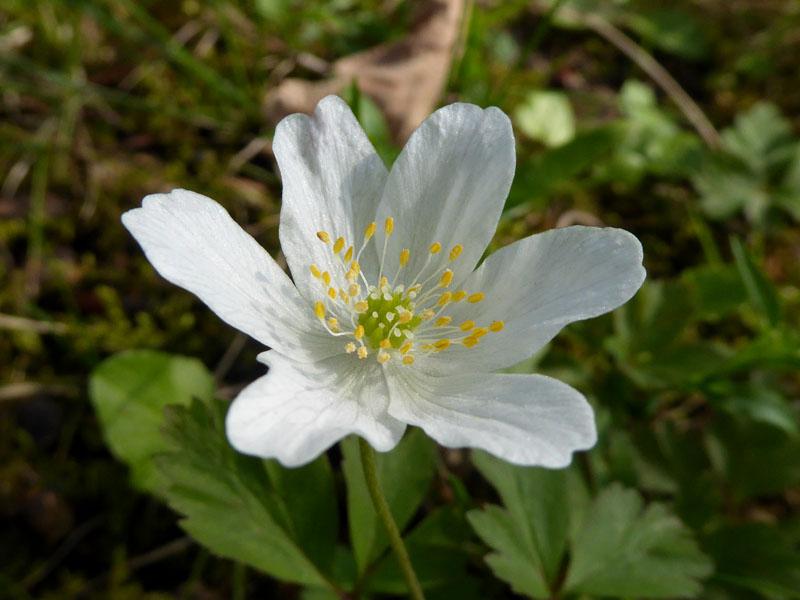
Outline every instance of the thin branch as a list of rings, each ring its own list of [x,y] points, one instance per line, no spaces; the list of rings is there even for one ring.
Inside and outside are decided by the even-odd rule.
[[[34,320],[22,317],[0,313],[0,329],[7,329],[25,331],[30,331],[42,334],[51,334],[62,335],[68,332],[68,326],[63,323]]]

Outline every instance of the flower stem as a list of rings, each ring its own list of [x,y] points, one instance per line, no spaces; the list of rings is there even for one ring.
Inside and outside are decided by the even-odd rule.
[[[423,592],[398,528],[382,490],[378,478],[375,451],[365,439],[359,437],[359,444],[362,466],[367,486],[374,507],[389,537],[390,543],[395,554],[408,586],[410,595],[415,600],[424,600]]]

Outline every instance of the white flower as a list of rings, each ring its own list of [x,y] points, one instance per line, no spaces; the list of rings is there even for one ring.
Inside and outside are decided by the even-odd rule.
[[[356,433],[382,452],[395,447],[408,424],[420,427],[443,446],[481,448],[513,463],[561,468],[569,463],[573,451],[590,447],[597,441],[592,410],[583,396],[571,387],[547,376],[493,373],[531,356],[569,323],[606,313],[630,299],[644,280],[641,243],[627,231],[610,228],[569,227],[531,236],[498,250],[475,269],[496,228],[514,174],[515,152],[511,123],[501,110],[456,103],[435,112],[414,133],[389,173],[344,101],[332,96],[320,102],[313,117],[292,114],[277,126],[273,146],[284,183],[279,237],[295,283],[251,236],[238,226],[218,203],[185,189],[148,196],[141,207],[123,214],[123,221],[157,270],[168,280],[194,293],[224,320],[272,349],[259,355],[270,371],[243,390],[230,407],[226,426],[230,443],[243,453],[276,458],[288,467],[307,463],[344,436]]]

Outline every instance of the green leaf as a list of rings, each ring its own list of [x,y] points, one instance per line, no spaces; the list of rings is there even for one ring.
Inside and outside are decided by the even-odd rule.
[[[621,20],[638,34],[647,42],[663,50],[689,60],[699,60],[707,55],[709,47],[707,28],[690,13],[676,8],[653,8],[648,10],[640,9],[625,11]]]
[[[707,265],[683,271],[680,278],[681,283],[692,299],[694,316],[699,319],[719,319],[733,312],[747,301],[747,292],[738,271],[734,265]]]
[[[670,598],[693,598],[702,590],[699,580],[711,573],[711,564],[705,555],[699,550],[688,529],[662,505],[652,504],[645,508],[641,497],[635,492],[614,484],[600,494],[586,513],[582,528],[573,541],[572,560],[564,587],[567,591],[595,596]]]
[[[513,113],[514,122],[520,130],[530,138],[541,142],[547,146],[552,147],[561,146],[573,139],[575,132],[575,116],[567,96],[561,92],[547,91],[533,91],[528,94],[523,104],[517,106]]]
[[[470,581],[467,571],[469,555],[465,549],[465,545],[469,538],[469,529],[462,514],[452,508],[441,508],[434,511],[409,533],[404,540],[421,585],[426,591],[426,597],[430,597],[432,591],[439,590],[450,593],[452,599],[454,586]],[[367,580],[365,589],[374,593],[394,594],[403,595],[407,593],[407,585],[393,553],[389,553],[377,564]],[[465,597],[459,594],[458,598]]]
[[[763,177],[768,176],[772,170],[791,159],[792,130],[791,123],[783,117],[777,107],[767,102],[759,102],[747,111],[737,115],[733,127],[726,129],[722,134],[723,143],[726,150],[747,164],[751,171]]]
[[[326,521],[335,517],[333,481],[324,456],[305,467],[287,473],[275,463],[241,455],[232,449],[225,438],[224,425],[225,404],[215,401],[208,403],[195,401],[189,406],[173,406],[168,409],[165,433],[170,448],[159,459],[159,465],[170,484],[166,494],[170,506],[183,516],[180,523],[187,532],[217,555],[245,563],[281,580],[319,587],[332,587],[322,572],[332,561],[336,531]],[[310,493],[324,498],[302,498],[303,493]],[[323,564],[315,565],[312,556],[320,559]]]
[[[376,454],[378,473],[382,488],[398,526],[402,531],[414,514],[423,500],[432,480],[435,470],[435,448],[432,441],[420,430],[414,429],[408,432],[404,438],[392,452]],[[351,542],[360,575],[388,547],[389,541],[374,509],[364,479],[357,439],[350,437],[341,443],[344,459],[342,467],[347,485],[348,514]]]
[[[567,471],[538,468],[525,468],[512,465],[483,452],[472,453],[474,463],[480,472],[497,490],[508,512],[505,516],[498,513],[498,509],[490,511],[485,518],[475,517],[475,511],[470,513],[470,522],[479,534],[490,534],[484,540],[499,553],[486,560],[492,567],[500,565],[502,574],[495,569],[495,574],[511,583],[515,589],[539,590],[536,593],[545,593],[555,582],[566,547],[570,516],[567,489]],[[504,577],[517,570],[520,560],[527,562],[529,570],[534,571],[523,580],[511,580]],[[518,539],[506,537],[513,532]],[[493,546],[492,541],[499,542],[499,546]],[[518,550],[523,550],[521,559]]]
[[[528,164],[520,165],[505,208],[507,210],[522,203],[541,201],[565,186],[576,185],[574,180],[580,174],[593,166],[610,152],[618,141],[620,131],[616,126],[611,125],[580,132],[569,142],[557,148],[546,151],[533,159]]]
[[[746,248],[738,238],[731,237],[730,243],[736,266],[753,305],[763,313],[770,325],[776,326],[781,318],[781,306],[774,286],[758,267]]]
[[[104,361],[93,372],[89,381],[89,394],[103,430],[104,437],[113,454],[129,465],[133,483],[141,489],[155,493],[162,493],[165,482],[156,468],[153,457],[166,448],[161,432],[164,407],[171,404],[188,405],[193,398],[210,399],[214,391],[214,383],[211,375],[200,362],[194,359],[148,350],[134,350],[118,354]]]
[[[782,531],[774,527],[762,524],[748,524],[721,528],[708,537],[704,545],[715,561],[717,569],[714,579],[725,584],[749,591],[769,599],[782,600],[800,598],[800,562],[797,549]]]

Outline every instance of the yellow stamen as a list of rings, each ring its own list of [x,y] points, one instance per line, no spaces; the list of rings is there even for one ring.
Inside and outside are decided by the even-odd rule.
[[[345,242],[344,238],[343,237],[339,237],[335,242],[333,247],[333,251],[336,255],[337,254],[344,248]]]
[[[363,337],[365,333],[365,329],[362,325],[358,325],[355,330],[353,334],[356,340],[360,341]]]
[[[474,338],[478,339],[484,336],[489,332],[489,328],[485,327],[479,327],[481,328],[477,328],[472,332],[471,337],[476,337]]]
[[[451,262],[456,260],[461,254],[463,250],[463,246],[460,244],[456,244],[451,250],[449,254],[449,259]]]
[[[360,346],[357,351],[358,358],[363,360],[364,359],[368,356],[368,351],[366,347],[364,346]]]
[[[359,313],[363,313],[367,311],[368,309],[368,303],[369,302],[361,300],[363,301],[356,302],[354,305],[354,309]]]
[[[382,349],[387,349],[391,347],[391,343],[389,339],[384,339],[380,341],[379,346]]]
[[[468,337],[462,340],[462,344],[467,347],[471,348],[475,346],[479,343],[479,339],[471,336]]]
[[[316,234],[319,239],[327,245],[330,241],[330,236],[327,232],[323,231],[318,231]]]
[[[402,354],[407,354],[413,347],[413,343],[410,341],[408,341],[402,345],[398,351]]]
[[[449,286],[452,281],[454,274],[452,270],[449,269],[445,270],[440,279],[439,286],[443,288]]]
[[[349,354],[353,354],[356,350],[356,344],[352,342],[348,342],[345,346],[345,351]]]
[[[330,317],[327,321],[328,325],[332,331],[337,332],[339,331],[339,324],[338,320],[334,317]]]
[[[317,318],[321,319],[325,319],[325,304],[321,301],[317,301],[314,306],[314,311]]]
[[[455,303],[462,301],[466,296],[466,291],[462,290],[460,290],[454,293],[452,301]]]
[[[402,363],[405,365],[412,365],[414,362],[414,356],[409,354],[402,357]]]
[[[387,363],[390,359],[391,355],[383,350],[382,350],[378,352],[377,359],[378,363],[383,364]]]
[[[436,327],[444,327],[448,325],[452,322],[452,317],[448,316],[438,318],[435,322]]]
[[[335,300],[337,295],[337,292],[335,288],[331,287],[330,287],[327,292],[329,297],[333,300]]]
[[[476,303],[480,302],[484,299],[485,295],[484,293],[480,292],[479,293],[475,293],[471,295],[467,298],[468,302],[472,303]]]
[[[421,320],[426,321],[431,319],[435,315],[435,311],[431,309],[427,309],[420,313],[420,316]]]
[[[452,293],[448,291],[448,292],[443,293],[439,298],[438,302],[436,303],[440,306],[444,306],[450,302],[452,298]]]
[[[441,251],[442,247],[440,243],[438,242],[434,242],[430,247],[429,249],[430,253],[434,255],[439,253]]]
[[[321,276],[321,272],[318,267],[314,264],[310,264],[310,271],[313,277],[318,278],[322,277]]]
[[[399,263],[401,267],[405,267],[408,263],[410,258],[410,250],[407,248],[403,248],[400,254],[399,261]]]
[[[326,286],[329,286],[331,282],[331,278],[330,274],[326,271],[321,274],[322,279]]]
[[[490,331],[494,332],[498,332],[504,329],[504,322],[502,321],[495,321],[491,323],[489,327]]]
[[[451,344],[450,339],[445,338],[435,341],[432,345],[436,351],[440,352],[447,349]]]
[[[382,276],[379,281],[379,287],[382,291],[383,288],[388,286],[388,277],[384,276]]]
[[[469,320],[464,322],[459,326],[461,330],[465,332],[471,330],[474,326],[475,328],[475,321],[471,320]]]
[[[350,297],[344,289],[340,288],[339,291],[339,296],[342,301],[346,304],[349,305],[350,301]]]
[[[385,221],[385,233],[387,236],[391,236],[393,232],[394,228],[394,220],[392,217],[388,217]]]
[[[353,297],[357,296],[360,292],[360,285],[358,284],[352,283],[349,287],[348,292],[351,297]]]
[[[402,312],[401,312],[398,319],[398,323],[401,324],[405,324],[409,322],[413,319],[413,312],[406,310]]]
[[[365,239],[365,243],[371,239],[374,235],[376,231],[376,222],[372,222],[365,228],[364,235]]]
[[[349,262],[352,258],[353,254],[353,246],[349,246],[346,252],[345,251],[344,260],[345,262]]]

